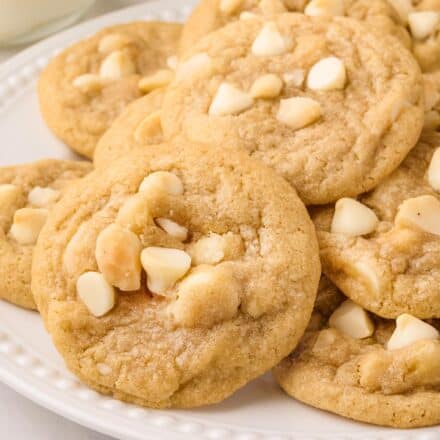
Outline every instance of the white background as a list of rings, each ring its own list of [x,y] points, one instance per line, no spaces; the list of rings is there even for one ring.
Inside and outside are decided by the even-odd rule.
[[[108,440],[110,437],[95,433],[79,426],[34,404],[16,393],[5,385],[0,384],[0,439],[5,440]],[[142,0],[98,0],[83,20],[94,17],[113,10],[135,4],[142,3]],[[0,49],[0,62],[5,60],[17,53],[21,48],[16,48],[12,49]]]

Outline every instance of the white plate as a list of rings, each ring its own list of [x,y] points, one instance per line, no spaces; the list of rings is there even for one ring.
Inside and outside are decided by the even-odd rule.
[[[163,411],[149,410],[120,402],[98,394],[81,384],[65,368],[63,362],[54,349],[37,314],[19,309],[0,301],[0,379],[30,399],[61,415],[93,429],[123,439],[174,439],[193,438],[249,440],[304,439],[345,439],[394,440],[401,439],[432,440],[440,438],[437,428],[402,431],[374,427],[356,423],[307,407],[290,399],[282,393],[268,375],[250,384],[223,403],[208,408],[183,411]],[[153,19],[169,21],[183,21],[194,1],[176,0],[160,0],[113,13],[75,27],[38,44],[23,52],[0,67],[0,165],[19,163],[48,157],[69,158],[74,156],[46,128],[39,115],[36,92],[36,81],[39,73],[53,55],[66,46],[106,25],[140,19]]]

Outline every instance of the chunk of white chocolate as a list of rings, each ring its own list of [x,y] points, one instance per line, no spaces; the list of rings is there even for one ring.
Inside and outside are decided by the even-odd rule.
[[[173,173],[165,171],[157,171],[148,175],[142,182],[139,188],[139,191],[163,191],[171,195],[176,195],[174,196],[182,195],[184,191],[183,184],[179,177],[178,177]]]
[[[131,39],[124,35],[116,33],[112,33],[105,36],[99,41],[98,50],[100,53],[107,54],[120,49],[127,45],[131,42]]]
[[[428,181],[431,187],[436,191],[440,191],[440,148],[437,148],[434,153],[431,160],[428,170],[427,175]]]
[[[436,11],[422,11],[418,12],[412,12],[408,14],[408,21],[410,30],[413,37],[417,39],[423,39],[427,38],[433,34],[439,26],[440,22],[440,12]]]
[[[304,10],[304,14],[310,16],[343,16],[345,13],[344,0],[311,0],[307,5]]]
[[[115,301],[115,292],[113,287],[109,284],[101,273],[97,272],[85,272],[77,279],[76,287],[78,296],[83,302],[89,311],[96,317],[100,317],[106,314],[114,307]]]
[[[401,314],[396,320],[396,327],[391,337],[388,341],[387,346],[387,350],[395,350],[403,348],[421,340],[434,340],[439,339],[440,335],[436,328],[409,314]]]
[[[284,53],[289,49],[290,45],[288,41],[279,31],[275,23],[274,22],[270,22],[265,24],[253,42],[251,50],[254,55],[259,56],[273,56],[280,55]]]
[[[165,69],[161,69],[150,75],[145,77],[141,78],[138,84],[140,90],[144,93],[148,93],[156,89],[165,87],[173,80],[175,73],[171,70]]]
[[[366,311],[362,307],[350,300],[346,300],[332,314],[329,319],[329,326],[338,330],[356,339],[361,339],[369,337],[374,333],[374,324]]]
[[[440,201],[435,197],[431,195],[425,195],[405,200],[399,207],[395,220],[396,227],[397,226],[421,229],[422,231],[437,235],[440,235]]]
[[[139,124],[136,128],[133,135],[135,140],[140,143],[150,141],[151,137],[160,135],[162,133],[161,118],[161,112],[162,111],[158,110],[146,116]]]
[[[129,54],[125,51],[118,50],[111,53],[104,59],[101,65],[100,70],[100,74],[101,78],[110,79],[119,79],[126,76],[136,73],[136,67],[132,59]]]
[[[40,232],[47,219],[48,212],[46,209],[28,208],[23,208],[16,211],[14,215],[13,223],[9,232],[11,237],[21,245],[31,245],[36,243]]]
[[[281,100],[277,116],[277,120],[295,130],[305,127],[315,122],[320,118],[322,113],[320,103],[310,98],[302,97],[294,97]]]
[[[237,12],[238,10],[241,6],[243,2],[243,0],[220,0],[219,6],[219,10],[223,13],[227,15],[231,15]]]
[[[224,237],[216,233],[212,233],[207,236],[203,237],[193,244],[188,251],[192,257],[194,265],[201,265],[203,264],[214,265],[222,261],[225,256],[225,251],[226,243]]]
[[[263,98],[264,99],[276,98],[280,94],[283,87],[283,82],[280,77],[274,74],[267,74],[257,78],[251,87],[250,92],[250,96],[255,99]]]
[[[100,271],[109,283],[123,291],[134,291],[140,289],[141,277],[141,270],[140,255],[142,248],[141,243],[137,235],[131,231],[115,224],[112,224],[100,232],[97,239],[95,253],[97,263]]]
[[[379,222],[377,217],[373,210],[356,200],[351,198],[342,198],[337,201],[335,205],[335,210],[331,226],[331,233],[338,233],[353,236],[359,236],[369,234],[375,230]]]
[[[95,74],[84,74],[75,78],[72,83],[73,86],[83,93],[94,93],[100,91],[103,85],[103,81],[101,77]]]
[[[181,241],[186,241],[188,234],[188,229],[169,219],[165,218],[156,218],[156,222],[161,229],[162,229],[168,234],[177,239]]]
[[[212,60],[208,54],[204,53],[200,53],[191,57],[183,62],[179,64],[176,73],[176,80],[181,81],[203,76],[203,75],[207,75],[211,72],[212,68]]]
[[[187,273],[191,265],[191,257],[185,252],[178,249],[158,247],[148,247],[142,251],[141,256],[142,265],[147,274],[147,285],[149,290],[153,293],[166,296],[169,290],[173,287],[175,283]]]
[[[312,66],[308,74],[307,81],[307,85],[308,89],[325,91],[332,90],[343,89],[346,82],[346,71],[344,63],[339,58],[331,56],[331,57],[324,58]]]
[[[251,96],[235,87],[227,83],[222,83],[219,87],[216,94],[213,99],[209,109],[209,115],[214,116],[236,115],[250,108],[253,104],[253,100]]]
[[[50,206],[56,202],[59,199],[61,192],[48,187],[43,187],[37,186],[30,191],[28,195],[28,200],[31,205],[41,208],[46,208]]]

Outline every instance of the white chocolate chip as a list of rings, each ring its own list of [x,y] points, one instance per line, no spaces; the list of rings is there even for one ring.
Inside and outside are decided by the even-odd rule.
[[[10,236],[22,245],[31,245],[36,243],[40,232],[47,219],[48,211],[45,209],[23,208],[16,211],[14,215],[13,223],[10,230]]]
[[[96,317],[100,317],[106,314],[114,307],[115,301],[115,292],[113,287],[109,284],[101,273],[97,272],[85,272],[77,279],[76,287],[78,296],[83,302],[90,312]]]
[[[287,99],[281,99],[280,106],[277,115],[277,120],[295,130],[300,129],[317,121],[321,116],[321,108],[320,103],[310,98],[302,97],[294,97]]]
[[[394,8],[398,14],[400,19],[401,20],[403,24],[407,24],[408,20],[408,16],[410,12],[412,12],[414,8],[413,7],[412,0],[388,0],[388,1]]]
[[[424,39],[428,37],[434,33],[440,23],[440,12],[432,11],[421,11],[419,12],[411,12],[408,16],[408,21],[411,33],[415,39]]]
[[[361,339],[369,337],[374,333],[374,324],[366,311],[362,307],[350,300],[346,300],[332,314],[329,319],[329,326],[338,330],[356,339]]]
[[[101,38],[98,46],[98,50],[100,53],[107,54],[120,49],[129,44],[132,41],[124,35],[120,34],[110,34]]]
[[[170,311],[176,323],[181,326],[190,328],[199,327],[209,328],[216,324],[232,319],[237,314],[240,303],[240,285],[233,275],[230,270],[221,267],[202,266],[192,271],[177,287],[177,300],[171,304]]]
[[[436,328],[409,314],[401,314],[396,320],[396,328],[387,344],[387,350],[395,350],[403,348],[421,340],[434,340],[439,339],[440,335]]]
[[[119,79],[126,76],[136,73],[136,67],[133,61],[127,52],[118,50],[111,53],[104,59],[101,65],[100,70],[100,74],[101,78],[110,79]]]
[[[440,235],[440,201],[435,197],[431,195],[425,195],[405,200],[399,207],[395,220],[396,226],[407,227],[415,227],[431,234]]]
[[[265,24],[257,36],[252,45],[251,49],[253,54],[257,56],[273,56],[280,55],[286,52],[291,46],[287,40],[279,31],[275,23],[274,22],[270,22]]]
[[[30,191],[28,195],[28,200],[30,204],[40,208],[44,208],[48,207],[53,204],[59,199],[60,195],[60,191],[55,190],[51,188],[45,187],[41,187],[37,186]]]
[[[165,87],[173,80],[174,76],[174,71],[166,69],[158,70],[158,71],[151,75],[141,78],[138,84],[140,90],[144,93],[148,93],[156,89]]]
[[[328,90],[343,89],[346,82],[346,70],[343,62],[339,58],[331,56],[320,60],[320,61],[313,65],[308,74],[307,81],[307,86],[309,89],[326,91]]]
[[[141,243],[137,235],[129,230],[115,224],[112,224],[100,232],[97,239],[95,253],[97,264],[100,271],[109,283],[123,291],[134,291],[140,289],[141,275],[140,255],[142,248]]]
[[[255,99],[262,98],[274,98],[278,96],[281,92],[283,85],[283,81],[277,75],[273,74],[267,74],[257,78],[251,87],[250,92],[250,96]]]
[[[231,15],[237,12],[238,10],[241,6],[243,2],[243,0],[220,0],[219,8],[221,12],[227,15]]]
[[[375,230],[379,222],[377,217],[373,210],[356,200],[351,198],[342,198],[337,201],[335,205],[335,210],[331,226],[331,232],[343,234],[351,236],[359,236],[369,234]]]
[[[15,185],[11,184],[0,184],[0,209],[1,209],[7,206],[13,206],[13,205],[17,198],[21,195],[21,191],[19,187]]]
[[[296,87],[300,87],[304,83],[305,75],[305,71],[302,69],[295,69],[290,72],[286,72],[283,76],[283,79],[286,84],[295,86]]]
[[[83,93],[92,93],[100,91],[103,85],[103,80],[99,75],[93,74],[85,74],[80,76],[76,77],[72,83],[72,85]]]
[[[177,239],[181,241],[186,241],[188,234],[188,229],[169,219],[165,218],[156,218],[156,222],[161,229],[162,229],[168,234]]]
[[[209,115],[214,116],[222,116],[238,114],[250,108],[253,104],[253,99],[246,93],[227,83],[222,83],[219,87],[216,94],[213,99],[209,109]]]
[[[190,268],[191,264],[191,257],[184,251],[177,249],[157,247],[150,247],[143,250],[141,254],[141,259],[142,265],[147,274],[147,286],[151,292],[160,295],[166,295],[168,290],[172,288],[176,282],[186,274]]]
[[[260,18],[260,16],[254,13],[248,11],[244,11],[240,14],[239,19],[242,20],[251,20]]]
[[[166,61],[166,64],[171,70],[176,71],[178,67],[179,61],[177,56],[173,55],[173,56],[168,57]]]
[[[343,0],[311,0],[306,7],[303,14],[310,16],[343,16],[345,13],[345,9]]]
[[[437,148],[434,153],[431,160],[428,170],[427,175],[428,181],[431,187],[436,191],[440,191],[440,148]]]
[[[137,127],[134,132],[134,138],[137,142],[141,143],[146,142],[154,136],[158,135],[162,133],[161,118],[161,111],[159,110],[148,115],[141,121]]]
[[[123,227],[131,230],[139,235],[143,232],[146,226],[153,224],[153,219],[148,208],[148,194],[144,192],[138,192],[127,199],[119,209],[115,222]]]
[[[182,182],[174,173],[163,171],[157,171],[150,174],[144,179],[139,188],[139,191],[164,191],[169,194],[177,196],[183,194],[184,190]]]
[[[218,263],[224,259],[225,253],[225,249],[226,245],[225,240],[220,234],[212,233],[207,236],[200,239],[195,243],[191,247],[188,251],[192,258],[195,265],[199,265],[204,264],[213,265]]]
[[[193,56],[179,65],[176,72],[176,80],[181,81],[203,76],[203,75],[207,75],[211,72],[212,68],[212,60],[208,54],[204,53],[200,53]]]

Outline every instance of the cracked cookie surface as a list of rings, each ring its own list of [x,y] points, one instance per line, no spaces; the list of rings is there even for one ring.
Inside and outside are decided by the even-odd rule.
[[[413,58],[399,43],[390,37],[373,35],[362,23],[343,17],[312,18],[299,14],[280,14],[271,21],[262,22],[256,19],[233,23],[209,35],[197,44],[179,65],[175,79],[166,91],[161,117],[165,138],[181,136],[194,141],[218,144],[224,148],[230,145],[243,147],[252,156],[271,166],[295,187],[305,204],[324,204],[344,196],[359,194],[373,188],[397,167],[416,142],[423,124],[423,84],[420,70]]]
[[[314,302],[320,271],[318,251],[313,225],[303,204],[290,186],[270,169],[239,151],[234,152],[181,143],[174,145],[160,145],[134,152],[105,169],[98,169],[65,195],[51,214],[42,232],[33,269],[33,288],[38,308],[57,348],[72,371],[93,388],[120,399],[151,407],[191,407],[220,401],[251,380],[271,368],[291,351],[305,330]]]
[[[99,139],[128,104],[150,91],[150,87],[157,87],[164,85],[165,79],[173,76],[173,70],[169,69],[167,61],[176,54],[181,31],[181,25],[172,23],[152,22],[133,22],[104,29],[93,36],[70,47],[54,58],[43,72],[40,79],[38,89],[41,112],[45,121],[51,130],[71,148],[82,155],[92,158],[94,150]],[[141,81],[145,78],[149,81],[147,89]],[[150,82],[153,75],[156,83]]]

